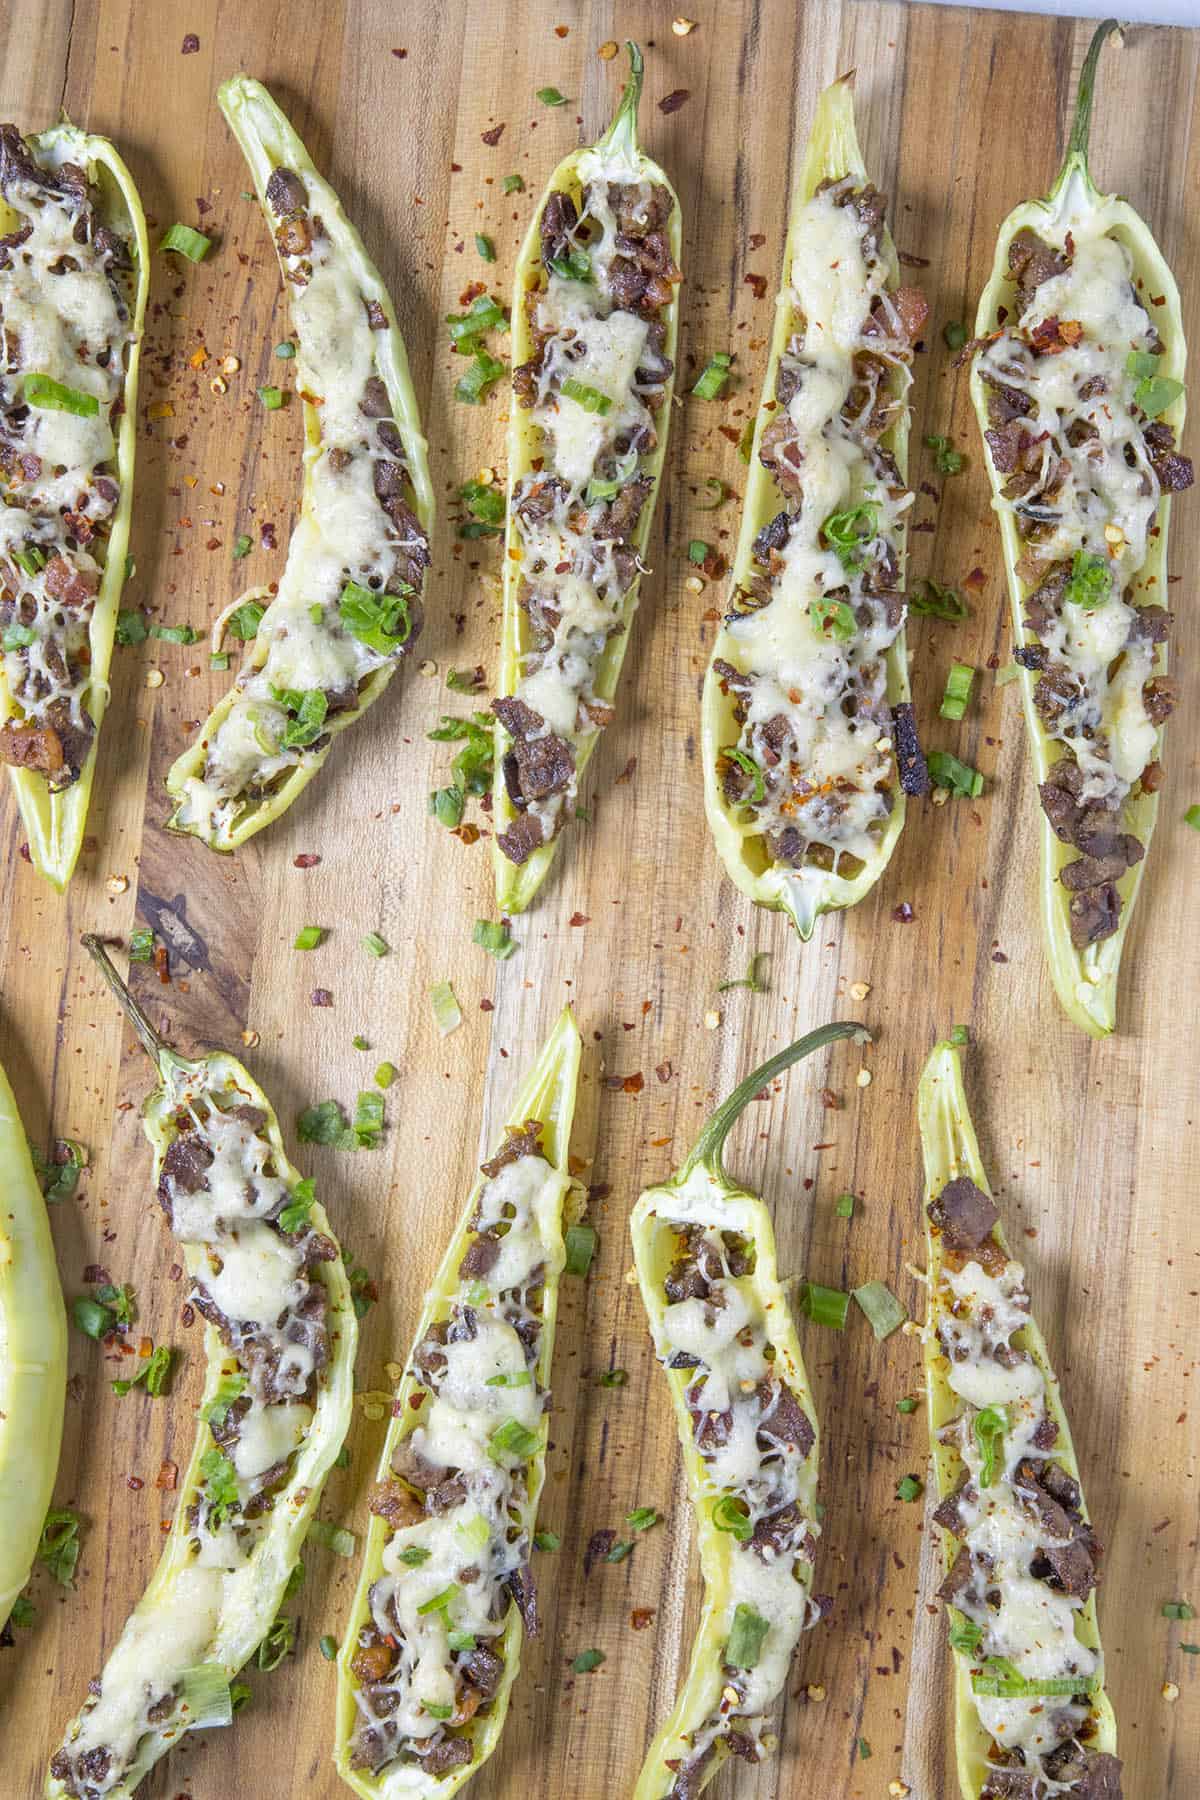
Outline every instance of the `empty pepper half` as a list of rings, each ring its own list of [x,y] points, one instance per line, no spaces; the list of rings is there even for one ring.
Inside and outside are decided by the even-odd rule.
[[[335,1760],[342,1777],[360,1796],[446,1796],[459,1790],[492,1754],[501,1735],[525,1632],[538,1630],[531,1554],[538,1502],[544,1478],[550,1382],[559,1281],[564,1266],[563,1209],[572,1185],[567,1159],[582,1045],[570,1009],[566,1009],[514,1102],[504,1138],[482,1169],[429,1293],[395,1402],[375,1485],[361,1576],[340,1652]]]
[[[57,1473],[64,1411],[67,1364],[66,1317],[46,1208],[16,1103],[5,1074],[0,1069],[0,1163],[5,1173],[0,1217],[0,1628],[6,1622],[33,1564]]]
[[[0,125],[0,299],[6,350],[0,393],[4,423],[0,470],[0,757],[10,768],[33,865],[61,892],[69,880],[82,847],[126,569],[133,491],[139,357],[148,283],[149,255],[143,210],[132,176],[110,142],[64,123],[25,141],[14,125]]]
[[[918,1107],[925,1168],[928,1308],[924,1345],[929,1424],[940,1503],[932,1516],[942,1532],[945,1578],[937,1593],[947,1606],[955,1665],[957,1770],[964,1800],[1035,1800],[1076,1793],[1098,1800],[1121,1800],[1115,1719],[1106,1692],[1094,1590],[1099,1547],[1089,1524],[1070,1429],[1044,1338],[1033,1317],[1023,1268],[1008,1248],[988,1186],[964,1093],[959,1053],[949,1042],[936,1045],[921,1078]]]
[[[221,108],[244,153],[278,254],[296,337],[296,390],[303,402],[306,439],[302,509],[275,600],[240,631],[254,640],[238,679],[168,774],[172,829],[197,836],[217,850],[232,850],[285,811],[322,765],[335,737],[376,701],[418,636],[434,506],[416,400],[391,299],[332,188],[317,171],[297,134],[261,84],[239,75],[218,90]],[[247,610],[235,601],[224,617]]]
[[[729,612],[715,642],[702,696],[702,752],[707,816],[718,851],[732,880],[759,905],[786,912],[805,941],[822,913],[856,904],[881,877],[903,828],[906,794],[925,792],[928,782],[913,723],[905,648],[905,529],[914,497],[905,484],[913,346],[928,312],[920,291],[898,285],[898,257],[884,223],[885,201],[867,177],[855,131],[851,76],[844,76],[823,92],[795,190],[765,385],[755,424]]]
[[[172,1527],[156,1572],[50,1765],[47,1800],[123,1800],[188,1729],[231,1723],[230,1682],[271,1630],[329,1472],[350,1426],[357,1325],[343,1259],[312,1185],[289,1163],[274,1110],[243,1065],[221,1050],[191,1062],[169,1049],[140,1012],[96,938],[83,938],[158,1071],[160,1084],[143,1105],[144,1126],[153,1148],[158,1200],[180,1246],[191,1283],[189,1302],[206,1320],[206,1377],[193,1453],[181,1482]]]
[[[817,1616],[810,1594],[817,1537],[818,1430],[815,1406],[777,1263],[774,1234],[767,1207],[727,1177],[722,1160],[725,1138],[746,1106],[793,1063],[842,1038],[867,1039],[864,1026],[849,1022],[826,1025],[793,1044],[753,1072],[713,1114],[685,1162],[667,1184],[643,1192],[632,1214],[631,1229],[639,1284],[655,1347],[670,1389],[698,1533],[705,1599],[688,1673],[673,1711],[647,1753],[634,1800],[694,1800],[731,1753],[757,1763],[773,1748],[768,1713],[783,1686],[799,1635]]]
[[[1066,159],[1049,197],[1017,206],[1001,228],[992,275],[979,301],[971,390],[983,435],[1003,546],[1033,773],[1039,791],[1041,908],[1050,970],[1060,1001],[1073,1021],[1096,1037],[1113,1031],[1120,960],[1157,814],[1163,724],[1175,705],[1175,681],[1165,673],[1171,614],[1166,610],[1169,495],[1193,482],[1192,464],[1175,449],[1184,421],[1185,338],[1177,286],[1147,226],[1124,199],[1099,194],[1088,171],[1088,140],[1097,63],[1112,20],[1098,27],[1084,66]]]
[[[575,810],[578,781],[602,730],[614,717],[617,686],[632,627],[669,429],[676,349],[681,225],[678,200],[664,173],[637,146],[637,115],[643,67],[640,49],[630,42],[631,75],[612,125],[596,145],[569,155],[555,170],[517,260],[512,321],[514,406],[510,412],[502,651],[495,712],[494,849],[498,904],[505,914],[525,910],[549,869],[560,832]]]

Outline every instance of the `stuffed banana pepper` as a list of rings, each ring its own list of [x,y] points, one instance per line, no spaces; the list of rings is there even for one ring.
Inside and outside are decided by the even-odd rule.
[[[813,1031],[752,1073],[713,1115],[684,1164],[667,1184],[643,1193],[630,1221],[638,1279],[656,1350],[670,1389],[698,1535],[706,1598],[688,1672],[672,1713],[649,1749],[635,1791],[635,1800],[695,1800],[730,1755],[758,1764],[775,1745],[768,1716],[788,1677],[789,1665],[801,1632],[819,1616],[810,1595],[817,1538],[818,1428],[815,1407],[777,1262],[773,1229],[766,1205],[729,1179],[721,1162],[725,1138],[747,1104],[797,1060],[841,1038],[867,1037],[861,1025],[841,1022]]]
[[[548,871],[559,833],[575,812],[580,777],[599,735],[614,717],[617,685],[633,622],[667,440],[675,363],[682,230],[677,198],[664,173],[637,146],[637,115],[643,68],[640,50],[630,42],[631,73],[616,118],[600,142],[565,159],[556,170],[518,258],[512,321],[515,403],[511,412],[500,695],[496,700],[495,855],[498,901],[506,914],[525,909]]]
[[[956,1678],[956,1745],[963,1800],[1121,1800],[1114,1714],[1106,1694],[1095,1598],[1099,1546],[1089,1524],[1071,1433],[1044,1339],[1034,1319],[1022,1264],[1011,1255],[988,1187],[964,1093],[958,1051],[944,1042],[933,1051],[919,1085],[919,1115],[925,1167],[928,1303],[924,1353],[930,1430],[940,1503],[932,1515],[942,1534],[946,1576],[937,1593],[947,1607]]]
[[[230,1682],[270,1631],[328,1475],[350,1424],[357,1325],[342,1256],[312,1186],[289,1162],[270,1102],[242,1065],[222,1051],[191,1062],[169,1050],[134,1004],[97,940],[84,939],[159,1072],[160,1084],[145,1103],[142,1119],[154,1150],[158,1200],[180,1247],[191,1283],[189,1302],[205,1319],[207,1371],[196,1437],[165,1550],[152,1580],[50,1764],[47,1800],[123,1800],[187,1730],[231,1722]]]
[[[1075,120],[1065,162],[1049,197],[1018,206],[1002,227],[991,279],[979,302],[971,388],[983,435],[1007,570],[1032,765],[1041,805],[1041,901],[1050,970],[1062,1004],[1074,1021],[1096,1037],[1114,1029],[1119,962],[1157,813],[1163,726],[1176,703],[1176,682],[1165,673],[1169,630],[1167,571],[1169,496],[1193,483],[1192,463],[1177,450],[1184,419],[1185,342],[1177,286],[1146,225],[1124,200],[1098,193],[1088,170],[1088,139],[1097,63],[1111,20],[1097,30],[1082,73]]]
[[[60,1451],[67,1372],[67,1325],[47,1212],[16,1103],[5,1074],[0,1069],[0,1163],[4,1170],[4,1191],[0,1209],[0,1629],[30,1576],[54,1486]]]
[[[285,811],[322,765],[334,739],[377,699],[418,637],[434,503],[407,356],[390,297],[332,188],[317,171],[297,134],[261,84],[239,75],[219,88],[219,105],[243,150],[277,251],[296,337],[296,390],[303,401],[306,439],[302,509],[277,594],[262,616],[248,657],[233,687],[204,723],[197,742],[177,760],[166,781],[175,806],[168,824],[221,850],[232,850]]]
[[[33,864],[60,891],[67,885],[82,847],[126,567],[132,501],[138,364],[148,281],[148,249],[143,211],[132,177],[111,143],[65,123],[25,140],[14,125],[0,125],[0,310],[4,322],[0,396],[0,758],[10,769]]]
[[[430,1291],[400,1387],[370,1504],[372,1518],[359,1585],[339,1657],[336,1763],[348,1785],[365,1797],[448,1796],[468,1781],[495,1749],[503,1726],[525,1632],[537,1632],[536,1590],[529,1560],[545,1463],[550,1381],[559,1280],[564,1266],[563,1209],[570,1187],[568,1151],[582,1045],[570,1009],[564,1011],[518,1096],[502,1142],[486,1162]]]
[[[786,912],[805,941],[821,914],[861,900],[884,870],[903,826],[906,794],[924,793],[928,784],[910,706],[904,632],[905,528],[914,497],[906,485],[911,363],[928,307],[918,289],[898,285],[898,258],[885,224],[885,202],[864,168],[855,132],[851,76],[845,76],[823,92],[795,192],[766,381],[756,423],[733,579],[733,603],[715,643],[701,702],[706,811],[719,854],[734,882],[758,904]]]

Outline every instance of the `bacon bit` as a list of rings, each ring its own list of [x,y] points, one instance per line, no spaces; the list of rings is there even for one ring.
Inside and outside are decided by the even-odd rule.
[[[823,1108],[830,1110],[840,1110],[844,1108],[844,1098],[826,1086],[820,1090],[820,1096]]]
[[[321,864],[321,856],[317,853],[300,853],[294,859],[294,867],[307,870]]]
[[[736,446],[740,443],[742,434],[740,430],[735,426],[722,425],[718,427],[719,432],[730,442]]]
[[[619,46],[615,40],[608,40],[599,47],[598,52],[599,57],[605,61],[611,61],[618,53]]]
[[[155,945],[153,956],[154,966],[162,985],[170,985],[171,979],[169,968],[169,953],[166,945]]]
[[[172,1491],[176,1489],[178,1474],[178,1466],[173,1462],[165,1459],[161,1465],[154,1484],[159,1490]]]
[[[569,924],[572,927],[580,927],[590,923],[590,917],[577,911],[570,917]]]
[[[333,997],[330,990],[318,988],[312,991],[310,998],[310,1004],[315,1007],[328,1008],[333,1006]]]
[[[670,1081],[673,1072],[672,1063],[667,1059],[655,1066],[655,1073],[659,1081],[664,1085]]]
[[[482,143],[492,147],[498,144],[505,129],[505,123],[502,123],[481,134]]]
[[[894,922],[905,924],[913,922],[915,915],[914,909],[909,902],[903,902],[892,910],[891,917]]]
[[[169,401],[159,401],[147,406],[147,417],[151,420],[159,420],[174,417],[174,407]]]
[[[655,1614],[655,1609],[643,1607],[635,1609],[631,1612],[630,1619],[631,1628],[638,1631],[646,1629],[653,1621]]]
[[[195,33],[187,33],[182,40],[181,55],[187,55],[197,53],[200,48],[200,39]]]
[[[128,1476],[126,1480],[128,1488],[132,1491],[137,1492],[141,1491],[145,1484],[141,1478],[134,1476]]]
[[[616,779],[615,785],[619,785],[628,781],[632,778],[637,766],[637,757],[635,756],[630,758],[621,773]]]
[[[743,284],[751,286],[755,299],[760,301],[765,298],[767,287],[767,278],[761,274],[747,273],[743,278]]]
[[[677,89],[663,98],[659,103],[659,110],[665,114],[671,114],[677,111],[683,106],[690,96],[690,90],[682,89]]]

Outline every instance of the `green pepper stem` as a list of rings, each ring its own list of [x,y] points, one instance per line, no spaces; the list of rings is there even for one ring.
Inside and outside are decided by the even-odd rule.
[[[93,933],[84,933],[81,939],[83,946],[96,963],[105,981],[113,993],[147,1054],[160,1071],[165,1058],[173,1058],[175,1054],[151,1024],[135,1000],[110,958],[105,947]]]
[[[769,1059],[748,1076],[711,1115],[678,1173],[676,1180],[682,1184],[697,1167],[702,1165],[718,1179],[724,1176],[722,1156],[725,1139],[747,1105],[764,1087],[798,1061],[838,1040],[853,1037],[862,1042],[870,1042],[869,1033],[860,1022],[846,1021],[831,1023],[812,1031]]]
[[[1118,20],[1110,18],[1102,22],[1096,29],[1081,72],[1073,124],[1067,148],[1066,163],[1076,160],[1087,166],[1095,81],[1101,49],[1108,36],[1120,28]]]
[[[630,59],[630,73],[618,109],[608,130],[596,148],[607,150],[625,150],[631,157],[638,154],[637,119],[643,82],[644,60],[639,46],[633,40],[625,40]]]

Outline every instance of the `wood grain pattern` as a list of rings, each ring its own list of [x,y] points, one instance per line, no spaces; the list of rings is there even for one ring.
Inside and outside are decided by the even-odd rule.
[[[1174,518],[1175,648],[1186,700],[1169,733],[1163,817],[1125,962],[1120,1036],[1095,1045],[1060,1016],[1040,956],[1034,907],[1035,801],[1027,785],[1017,693],[986,676],[964,727],[934,721],[948,661],[1009,660],[1002,569],[966,392],[934,328],[918,367],[913,435],[946,430],[971,453],[967,472],[921,500],[912,571],[955,583],[977,565],[987,578],[966,625],[913,622],[914,693],[928,742],[955,749],[989,777],[979,803],[916,804],[887,878],[855,913],[826,920],[803,953],[780,917],[758,916],[721,876],[704,827],[696,749],[699,682],[722,590],[687,591],[689,536],[733,546],[737,505],[702,516],[696,486],[711,473],[740,489],[743,468],[719,427],[740,429],[760,382],[793,162],[821,85],[857,65],[860,133],[903,251],[922,256],[935,324],[970,318],[1003,214],[1053,178],[1089,26],[902,4],[690,0],[697,31],[674,37],[671,5],[541,0],[229,4],[218,0],[13,0],[0,15],[0,115],[39,129],[65,104],[78,123],[116,137],[158,222],[203,222],[220,247],[200,268],[155,259],[129,603],[204,628],[242,583],[279,576],[299,486],[299,412],[264,413],[253,396],[287,327],[270,246],[212,95],[240,67],[270,84],[336,186],[391,286],[409,344],[442,503],[423,650],[439,674],[407,673],[346,739],[291,814],[229,861],[162,834],[164,772],[219,690],[202,650],[150,644],[119,653],[91,824],[96,843],[61,901],[20,860],[16,809],[2,797],[10,899],[0,918],[0,1049],[35,1140],[72,1134],[92,1147],[92,1170],[53,1222],[68,1295],[97,1261],[138,1290],[143,1329],[189,1350],[171,1401],[113,1397],[104,1355],[76,1333],[58,1500],[87,1518],[77,1592],[35,1578],[36,1626],[0,1659],[7,1792],[33,1799],[43,1763],[150,1573],[172,1497],[154,1487],[162,1460],[184,1461],[200,1381],[198,1331],[185,1331],[135,1110],[149,1077],[77,950],[78,932],[153,923],[173,946],[171,986],[139,969],[140,992],[183,1049],[258,1035],[247,1056],[290,1130],[301,1106],[331,1093],[348,1102],[379,1055],[399,1065],[384,1149],[373,1155],[304,1155],[344,1240],[377,1276],[382,1297],[365,1322],[358,1385],[376,1391],[400,1357],[478,1154],[565,996],[573,1000],[591,1052],[575,1149],[587,1161],[603,1248],[588,1285],[571,1284],[561,1325],[546,1519],[564,1545],[540,1564],[546,1630],[528,1650],[503,1748],[472,1791],[499,1798],[627,1793],[685,1659],[699,1588],[669,1415],[631,1285],[625,1219],[638,1191],[681,1157],[710,1099],[802,1028],[861,1010],[878,1035],[859,1090],[857,1051],[797,1073],[755,1113],[731,1157],[775,1204],[782,1268],[842,1286],[879,1276],[918,1307],[906,1261],[921,1258],[914,1085],[934,1035],[961,1019],[978,1039],[967,1072],[986,1160],[1014,1236],[1026,1235],[1034,1296],[1061,1372],[1106,1558],[1101,1608],[1130,1800],[1182,1799],[1200,1789],[1200,1661],[1180,1654],[1160,1602],[1200,1592],[1194,1379],[1197,1309],[1196,841],[1180,820],[1200,781],[1192,573],[1200,550],[1200,499],[1183,496]],[[467,710],[442,684],[450,666],[492,665],[498,638],[495,549],[455,539],[453,489],[503,454],[503,404],[459,407],[442,320],[468,282],[490,274],[503,294],[529,210],[556,159],[608,119],[619,72],[596,48],[630,33],[647,45],[646,141],[676,181],[685,211],[684,367],[736,348],[740,382],[726,403],[680,406],[621,709],[591,768],[589,812],[503,966],[470,946],[471,921],[492,914],[490,861],[426,821],[425,798],[449,760],[424,734],[441,712]],[[823,1419],[826,1516],[816,1586],[836,1595],[834,1617],[801,1645],[775,1762],[725,1774],[712,1796],[880,1800],[900,1775],[919,1800],[950,1800],[949,1687],[930,1530],[893,1492],[901,1474],[926,1471],[925,1425],[894,1407],[920,1381],[917,1343],[899,1334],[879,1348],[859,1320],[842,1335],[802,1333]],[[1104,57],[1094,138],[1094,172],[1148,215],[1184,290],[1191,340],[1200,347],[1198,36],[1147,29]],[[341,1626],[352,1568],[314,1548],[299,1601],[300,1654],[254,1688],[237,1728],[188,1743],[143,1786],[147,1800],[338,1794],[328,1754],[334,1675],[316,1640]],[[323,1511],[358,1526],[383,1427],[360,1415]],[[623,1564],[582,1573],[589,1535],[650,1503],[667,1516]],[[773,952],[771,993],[715,992],[755,949]],[[440,1040],[426,989],[451,975],[465,1026]],[[307,958],[289,947],[302,923],[329,926],[328,944]],[[568,1659],[593,1644],[608,1658],[597,1675],[572,1678]],[[226,352],[243,364],[219,399],[208,382]],[[476,229],[494,236],[500,262],[488,271],[471,248]],[[532,95],[553,81],[572,103],[549,112]],[[377,962],[358,947],[373,928],[394,948]],[[845,1187],[861,1196],[849,1225],[831,1205]],[[229,547],[244,530],[256,548],[235,570]],[[678,87],[690,98],[669,117],[655,103]],[[499,180],[515,169],[527,190],[505,201]],[[627,1387],[598,1387],[607,1366],[628,1369]],[[641,1094],[601,1086],[640,1070]],[[332,1010],[309,1007],[315,984],[334,990]]]

